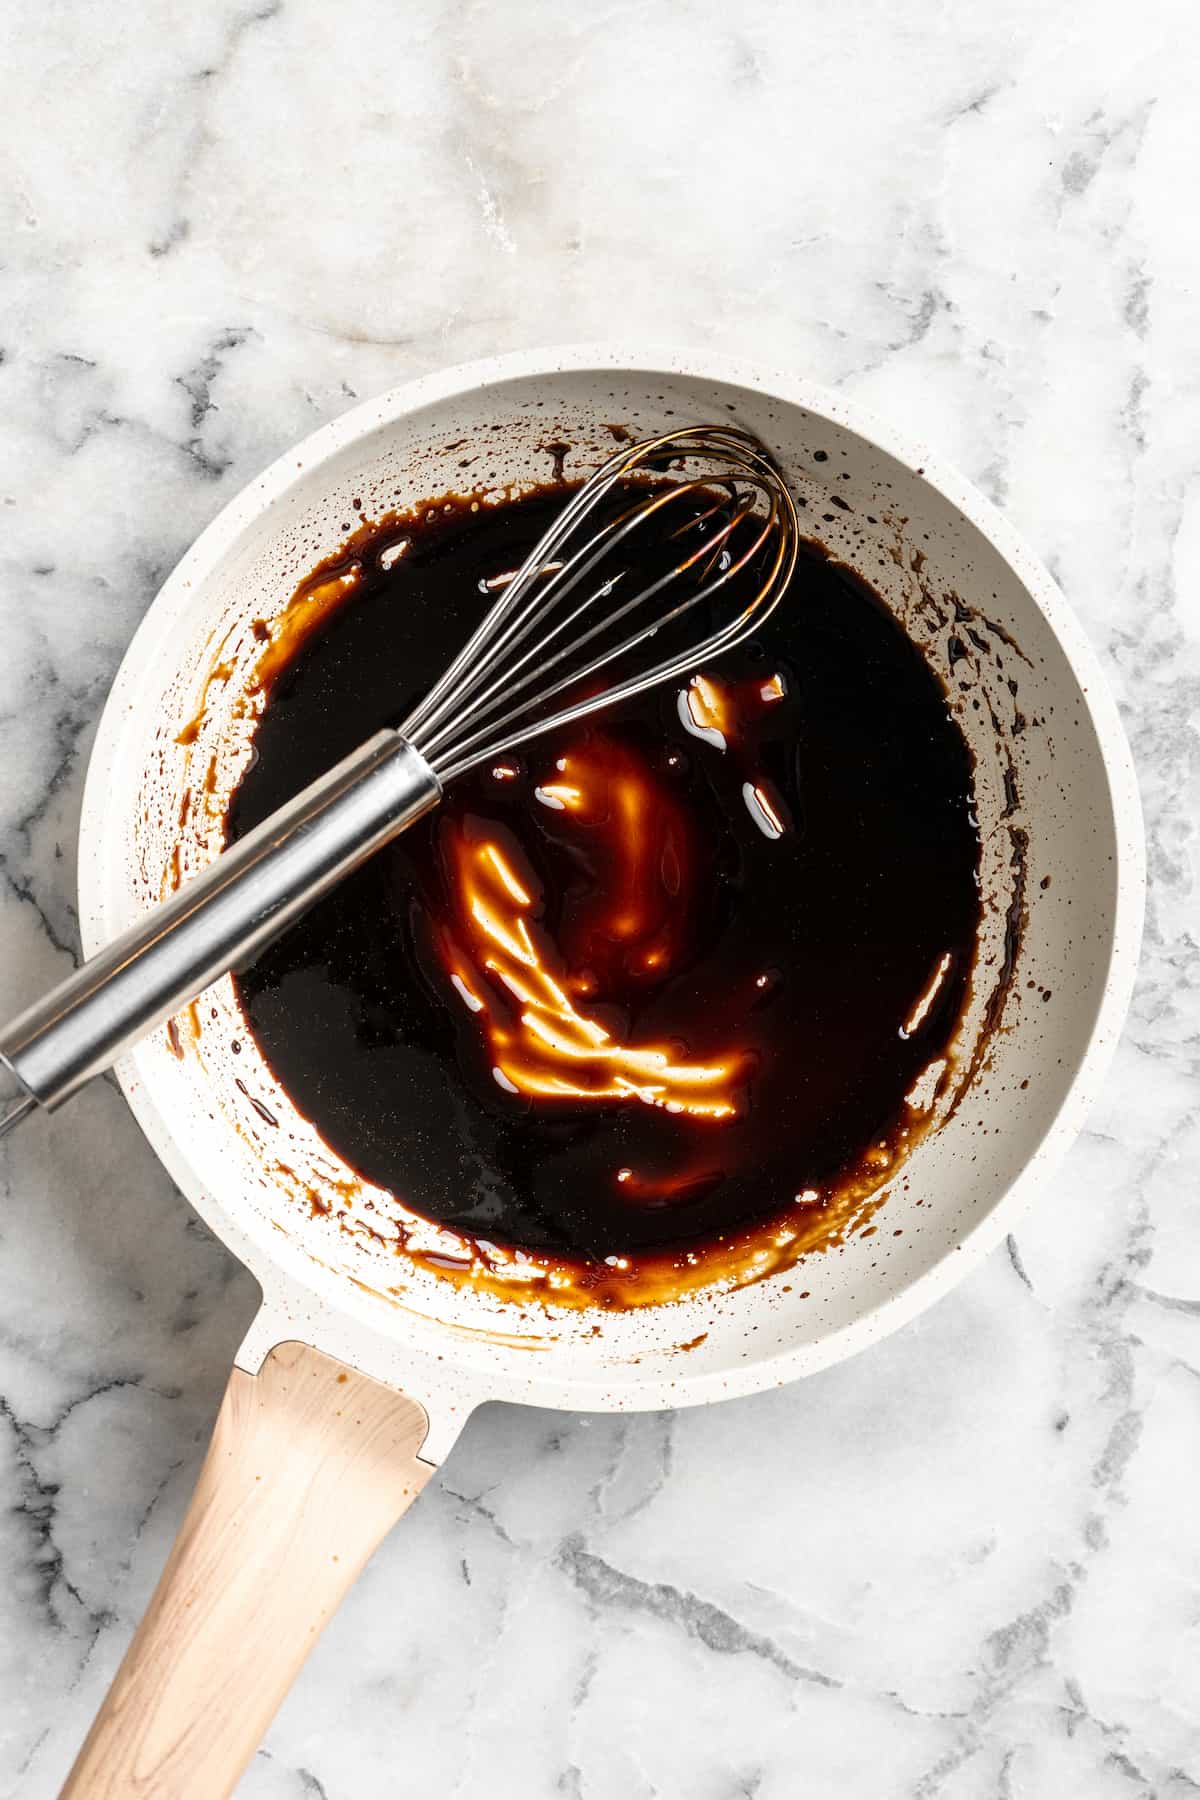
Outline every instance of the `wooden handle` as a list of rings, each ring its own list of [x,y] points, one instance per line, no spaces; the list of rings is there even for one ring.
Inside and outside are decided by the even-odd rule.
[[[378,1543],[419,1492],[433,1469],[416,1458],[428,1425],[420,1404],[306,1346],[290,1343],[274,1348],[255,1377],[234,1368],[192,1501],[151,1602],[63,1790],[63,1800],[221,1800],[230,1794],[310,1648]]]

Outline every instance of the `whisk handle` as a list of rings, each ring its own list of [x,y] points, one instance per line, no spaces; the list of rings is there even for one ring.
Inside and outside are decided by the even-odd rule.
[[[0,1122],[0,1132],[29,1110],[28,1099],[49,1109],[57,1106],[220,976],[243,965],[330,888],[440,800],[440,783],[422,756],[398,732],[380,732],[225,851],[207,867],[0,1032],[0,1058],[22,1089],[23,1101]]]

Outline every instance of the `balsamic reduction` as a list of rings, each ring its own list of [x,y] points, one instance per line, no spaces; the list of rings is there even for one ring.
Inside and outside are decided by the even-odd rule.
[[[646,695],[456,781],[440,807],[343,884],[237,978],[242,1006],[265,1057],[296,1104],[346,1162],[420,1213],[468,1236],[579,1264],[697,1251],[824,1201],[847,1176],[885,1172],[909,1117],[904,1096],[951,1039],[966,997],[980,910],[970,756],[938,680],[881,602],[858,579],[808,547],[783,604],[754,638],[690,682]],[[397,724],[457,651],[490,600],[484,585],[517,565],[563,502],[553,488],[497,508],[454,502],[423,520],[359,531],[343,562],[358,569],[358,586],[272,675],[253,762],[230,806],[231,833],[243,833],[383,724]]]

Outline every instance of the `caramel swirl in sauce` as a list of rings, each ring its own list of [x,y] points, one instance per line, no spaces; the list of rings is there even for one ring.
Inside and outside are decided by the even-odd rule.
[[[673,1043],[640,1044],[602,1023],[597,1011],[616,965],[627,978],[660,979],[672,971],[680,906],[686,906],[687,830],[680,811],[626,749],[600,740],[584,755],[570,753],[558,759],[554,778],[534,790],[540,803],[573,816],[597,840],[607,876],[576,936],[577,961],[566,957],[538,922],[542,907],[541,885],[529,862],[476,821],[448,827],[455,920],[443,937],[447,971],[456,990],[487,1032],[497,1084],[506,1091],[551,1100],[634,1101],[698,1119],[721,1121],[737,1113],[737,1090],[747,1059],[733,1051],[716,1061],[690,1062]]]

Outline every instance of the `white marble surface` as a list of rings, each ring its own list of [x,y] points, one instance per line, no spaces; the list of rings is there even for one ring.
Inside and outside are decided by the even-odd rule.
[[[118,658],[166,570],[226,498],[285,445],[351,402],[414,372],[500,348],[613,334],[741,349],[846,389],[937,444],[1001,503],[1047,559],[1102,650],[1141,765],[1153,876],[1144,965],[1133,1014],[1102,1102],[1051,1191],[1002,1252],[924,1319],[869,1355],[789,1390],[692,1414],[611,1420],[486,1409],[331,1627],[244,1781],[250,1800],[438,1795],[513,1800],[826,1800],[1181,1800],[1200,1791],[1200,1154],[1196,859],[1200,639],[1199,20],[1189,0],[1016,0],[691,3],[322,4],[317,0],[52,6],[21,0],[4,9],[0,279],[0,1012],[67,968],[76,942],[71,863],[87,745]],[[108,1084],[0,1150],[0,1788],[36,1800],[53,1795],[148,1595],[183,1507],[233,1351],[255,1303],[250,1283],[177,1196]]]

